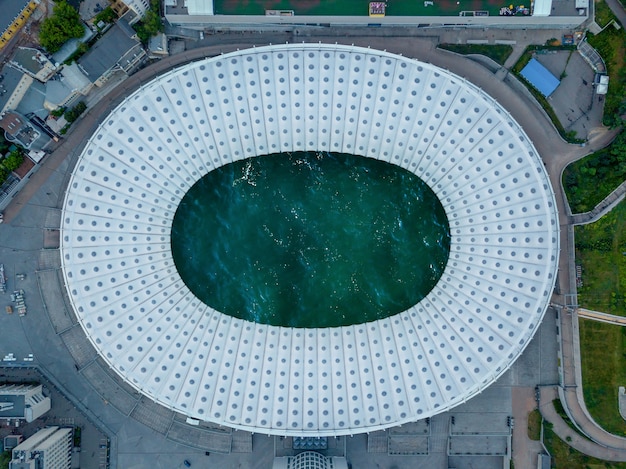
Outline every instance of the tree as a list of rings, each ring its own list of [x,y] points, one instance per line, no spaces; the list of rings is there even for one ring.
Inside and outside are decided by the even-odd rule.
[[[53,53],[59,50],[66,41],[72,38],[81,38],[84,34],[84,27],[76,9],[63,0],[55,5],[52,16],[43,21],[40,29],[39,38],[41,44],[48,52]]]
[[[163,25],[159,11],[159,1],[151,0],[150,8],[147,12],[143,20],[134,25],[138,37],[143,43],[147,43],[151,36],[155,36],[158,32],[163,31]]]
[[[97,14],[94,19],[94,24],[96,24],[97,25],[101,20],[105,23],[113,23],[117,17],[117,16],[111,7],[109,6]]]
[[[72,109],[66,110],[64,114],[66,119],[68,123],[72,123],[85,111],[87,107],[83,100],[75,105]]]
[[[5,451],[1,453],[0,454],[0,469],[8,469],[11,458],[11,452],[9,451]]]
[[[23,162],[24,158],[20,150],[14,150],[6,157],[2,163],[5,168],[10,172],[15,170],[20,167]]]

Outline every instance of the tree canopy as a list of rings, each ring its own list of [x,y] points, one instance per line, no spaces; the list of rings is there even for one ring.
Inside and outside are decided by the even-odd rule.
[[[52,16],[46,19],[42,22],[39,35],[40,43],[48,52],[53,53],[59,50],[66,41],[72,38],[81,38],[84,34],[84,27],[81,21],[77,10],[63,0],[55,5]]]
[[[3,166],[9,171],[13,171],[20,167],[24,160],[24,157],[22,153],[18,148],[9,154],[2,162]]]
[[[163,25],[159,11],[159,0],[151,0],[150,9],[147,11],[143,20],[134,25],[138,37],[143,43],[147,43],[151,36],[155,36],[158,32],[163,31]]]

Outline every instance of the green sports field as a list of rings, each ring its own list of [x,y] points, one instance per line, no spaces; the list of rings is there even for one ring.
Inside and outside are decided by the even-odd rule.
[[[265,15],[265,10],[293,10],[296,16],[308,15],[313,16],[368,16],[369,0],[229,0],[214,0],[214,10],[216,14],[227,15]],[[486,11],[491,16],[497,16],[501,7],[510,6],[505,1],[499,0],[437,0],[426,2],[422,0],[391,0],[387,2],[386,16],[458,16],[463,11]],[[525,6],[530,8],[530,2]]]

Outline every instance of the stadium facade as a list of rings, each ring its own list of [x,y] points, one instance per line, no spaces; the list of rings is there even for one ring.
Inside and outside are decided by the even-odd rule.
[[[559,228],[554,196],[542,161],[523,130],[497,102],[463,78],[429,64],[372,49],[326,44],[299,44],[255,48],[198,61],[170,71],[138,89],[106,117],[87,144],[75,167],[64,202],[61,243],[62,267],[69,296],[83,329],[104,360],[129,384],[158,403],[193,418],[258,433],[299,436],[330,436],[369,432],[432,416],[467,401],[501,376],[521,354],[538,327],[547,308],[556,277],[559,247]],[[297,151],[332,151],[379,159],[401,166],[422,178],[438,196],[449,220],[451,237],[450,258],[440,281],[422,301],[402,313],[370,323],[328,329],[299,329],[262,325],[230,317],[203,304],[188,289],[175,269],[170,247],[170,232],[175,210],[188,189],[207,172],[233,161],[267,154]]]

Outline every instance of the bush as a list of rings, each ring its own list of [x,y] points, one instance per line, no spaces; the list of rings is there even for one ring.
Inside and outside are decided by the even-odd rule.
[[[82,101],[75,106],[71,109],[67,110],[64,115],[68,123],[72,123],[85,111],[87,107],[85,103]]]
[[[11,452],[9,451],[5,451],[0,453],[0,469],[8,469],[10,461],[11,461]]]
[[[5,158],[3,162],[3,166],[7,169],[8,172],[13,171],[20,167],[24,160],[24,157],[20,150],[14,150]]]
[[[133,26],[139,39],[145,44],[153,36],[164,29],[159,10],[159,0],[151,0],[150,7],[142,21],[139,22]]]
[[[613,128],[621,126],[623,122],[622,116],[626,114],[626,72],[625,68],[626,46],[626,35],[623,30],[617,30],[613,27],[609,27],[597,35],[589,34],[587,38],[588,43],[597,50],[603,59],[606,65],[608,74],[610,78],[609,83],[608,92],[605,98],[603,122],[606,125]]]
[[[117,16],[110,6],[109,6],[97,14],[94,19],[94,24],[96,24],[100,22],[101,21],[105,23],[113,23],[117,17]]]
[[[9,174],[9,172],[2,166],[0,166],[0,184],[2,184],[7,178]]]
[[[626,131],[621,131],[609,146],[567,166],[563,173],[563,184],[572,213],[581,213],[590,211],[626,179]]]
[[[64,112],[65,114],[66,108],[64,107],[60,107],[50,112],[50,116],[51,115],[58,118],[59,117],[63,116]]]
[[[66,41],[72,38],[81,38],[84,34],[84,27],[76,9],[64,1],[60,1],[54,8],[52,16],[44,20],[41,25],[39,36],[40,43],[48,52],[53,53],[59,50]]]

